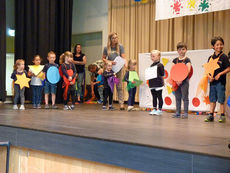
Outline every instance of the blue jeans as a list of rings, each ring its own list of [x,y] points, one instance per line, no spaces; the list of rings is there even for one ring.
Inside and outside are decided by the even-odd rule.
[[[210,102],[216,103],[214,102],[218,101],[220,104],[224,104],[225,100],[225,85],[221,84],[221,82],[217,82],[219,83],[211,84],[210,87],[209,96]]]
[[[21,106],[22,105],[24,105],[25,99],[24,93],[25,91],[25,87],[22,89],[19,88],[21,87],[17,84],[14,84],[14,90],[15,94],[14,99],[14,105],[18,104],[18,100],[20,99]]]
[[[82,73],[78,73],[77,86],[77,96],[81,96],[79,97],[82,98],[84,97],[84,94],[82,90],[82,87],[84,80],[85,73],[83,71]]]
[[[135,101],[136,87],[132,88],[128,91],[129,95],[128,100],[128,106],[133,106],[135,102]]]
[[[34,105],[37,105],[41,103],[42,91],[42,86],[32,86],[34,85],[31,86],[33,94],[32,101]]]

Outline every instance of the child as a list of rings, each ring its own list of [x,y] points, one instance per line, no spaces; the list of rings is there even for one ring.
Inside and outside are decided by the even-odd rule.
[[[102,76],[103,72],[103,69],[99,69],[98,72],[97,78],[95,84],[97,87],[98,92],[100,96],[100,100],[98,100],[98,103],[101,104],[103,103],[103,95],[104,85],[104,81]]]
[[[115,74],[112,70],[112,62],[110,62],[108,61],[105,66],[105,71],[103,72],[104,86],[104,91],[103,96],[104,94],[103,101],[103,105],[102,110],[107,110],[106,106],[108,97],[109,97],[109,110],[114,110],[113,106],[112,108],[113,96],[113,92],[111,87],[109,83],[109,79],[113,77],[115,77]]]
[[[213,76],[209,75],[208,76],[210,83],[209,98],[211,103],[210,106],[210,113],[206,119],[205,118],[205,122],[210,122],[214,121],[214,113],[217,100],[220,104],[220,112],[221,114],[219,120],[220,123],[225,122],[224,106],[225,98],[226,73],[230,72],[230,63],[228,58],[223,52],[224,45],[224,41],[223,38],[219,37],[215,37],[211,40],[211,44],[214,50],[215,51],[213,55],[209,57],[208,62],[212,59],[214,59],[212,60],[218,59],[218,62],[219,68],[214,71],[214,75]]]
[[[45,109],[49,109],[50,108],[49,105],[48,106],[49,99],[48,101],[49,97],[50,92],[52,96],[52,107],[51,107],[52,109],[56,109],[58,108],[55,104],[56,94],[57,84],[52,84],[47,80],[46,80],[45,83],[44,89],[45,95]],[[50,51],[47,58],[49,63],[45,65],[43,71],[46,75],[46,79],[47,79],[47,75],[46,72],[47,74],[48,69],[52,66],[54,66],[58,68],[58,64],[55,63],[56,58],[56,54],[52,51]]]
[[[21,105],[19,109],[22,110],[25,110],[24,104],[25,100],[24,91],[25,93],[25,87],[21,89],[19,85],[14,83],[14,93],[15,91],[14,102],[13,109],[16,110],[18,109],[18,108],[17,104],[19,99],[20,99]],[[25,63],[23,59],[19,59],[17,60],[16,61],[16,62],[14,66],[14,70],[11,76],[11,79],[13,79],[15,83],[16,79],[17,81],[17,76],[15,75],[23,75],[25,73],[27,77],[27,73],[24,69],[25,67]]]
[[[61,70],[63,74],[63,81],[64,79],[63,87],[65,88],[64,95],[64,110],[71,110],[75,108],[75,98],[76,86],[75,88],[76,76],[77,72],[75,66],[72,62],[73,62],[73,55],[71,52],[67,51],[61,55],[60,60],[62,59],[64,62],[61,66]],[[72,104],[71,106],[67,106],[69,100],[70,94],[72,99]]]
[[[163,80],[164,72],[164,67],[162,63],[160,63],[161,52],[157,50],[152,50],[151,53],[151,59],[153,62],[153,64],[149,67],[156,67],[157,65],[157,78],[151,79],[148,81],[149,87],[151,90],[152,97],[153,101],[153,111],[150,112],[150,115],[161,115],[162,113],[163,102],[162,93],[163,88],[164,84],[164,78]],[[158,101],[158,111],[157,108],[157,99]]]
[[[32,76],[31,79],[31,83],[30,83],[32,90],[33,96],[32,100],[33,104],[33,108],[35,108],[36,110],[36,108],[40,109],[41,108],[41,104],[42,88],[42,79],[37,76],[34,74],[33,74],[31,70],[29,70],[29,74],[30,72]],[[36,66],[40,66],[41,61],[41,57],[39,55],[35,55],[33,61],[34,65]]]
[[[176,104],[176,114],[173,115],[173,118],[180,118],[181,116],[181,100],[183,100],[184,104],[184,113],[181,117],[185,119],[188,118],[188,114],[189,98],[189,76],[191,69],[191,62],[189,58],[187,56],[186,58],[187,46],[185,43],[181,42],[180,41],[177,45],[177,50],[179,57],[173,59],[173,63],[175,64],[180,63],[184,63],[188,68],[188,76],[182,81],[176,82],[176,83],[178,87],[175,92]]]
[[[134,84],[137,82],[133,80],[134,81],[131,81],[129,80],[130,76],[130,72],[135,72],[136,74],[137,75],[136,71],[135,71],[136,69],[136,60],[131,60],[131,58],[128,62],[128,70],[125,75],[124,77],[124,81],[128,82],[127,83],[128,86],[130,83]],[[128,89],[129,96],[128,99],[128,106],[127,110],[129,111],[134,110],[135,97],[136,91],[136,87],[132,87]],[[138,79],[135,80],[139,80],[138,75],[137,77]]]

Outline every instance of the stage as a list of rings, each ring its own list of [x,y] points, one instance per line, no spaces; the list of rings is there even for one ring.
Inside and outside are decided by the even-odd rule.
[[[211,123],[204,122],[205,115],[189,115],[189,119],[177,119],[171,118],[172,114],[165,112],[160,116],[151,116],[145,111],[136,111],[130,112],[118,110],[118,106],[116,105],[117,110],[111,111],[105,111],[101,110],[101,105],[79,104],[74,110],[63,111],[63,105],[59,105],[59,110],[32,109],[32,105],[26,105],[26,111],[12,110],[12,105],[8,104],[1,104],[0,107],[0,140],[9,140],[13,145],[60,154],[128,168],[146,172],[157,171],[170,172],[173,170],[183,172],[189,172],[192,170],[205,170],[210,173],[209,167],[212,170],[220,169],[224,172],[230,171],[230,150],[228,146],[230,139],[230,120],[222,124],[218,123],[218,117],[215,118],[215,122]],[[78,149],[74,147],[75,143]]]

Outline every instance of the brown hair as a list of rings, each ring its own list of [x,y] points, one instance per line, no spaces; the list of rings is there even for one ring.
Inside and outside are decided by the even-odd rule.
[[[108,57],[111,53],[112,39],[112,38],[115,34],[117,37],[117,33],[115,32],[111,32],[108,36],[107,47]],[[116,51],[119,56],[120,54],[120,50],[119,41],[116,45]]]
[[[62,54],[61,55],[59,61],[60,64],[63,64],[65,62],[65,58],[68,57],[72,57],[73,59],[73,54],[69,51],[67,51]]]
[[[187,49],[187,44],[183,42],[179,42],[177,45],[177,50],[181,48],[183,48]]]
[[[17,70],[17,67],[23,62],[24,63],[26,62],[22,59],[18,59],[18,61],[17,59],[13,67],[13,70]]]
[[[137,63],[137,61],[133,59],[130,59],[128,62],[128,70],[130,70],[130,66],[131,64],[136,65]]]
[[[33,59],[32,63],[34,61],[36,57],[39,57],[41,62],[42,60],[41,56],[37,54],[37,56],[36,54],[33,58]]]
[[[49,53],[48,51],[48,58],[49,56],[49,55],[53,54],[56,55],[54,51],[50,51]]]

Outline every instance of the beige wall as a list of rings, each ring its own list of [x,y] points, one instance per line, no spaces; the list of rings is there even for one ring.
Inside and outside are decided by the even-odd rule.
[[[49,153],[22,148],[12,147],[10,154],[10,166],[9,173],[138,173],[138,171],[131,170],[129,169],[112,166],[94,162],[82,160],[74,158]],[[5,163],[6,149],[0,146],[0,171],[1,173],[5,172]]]

